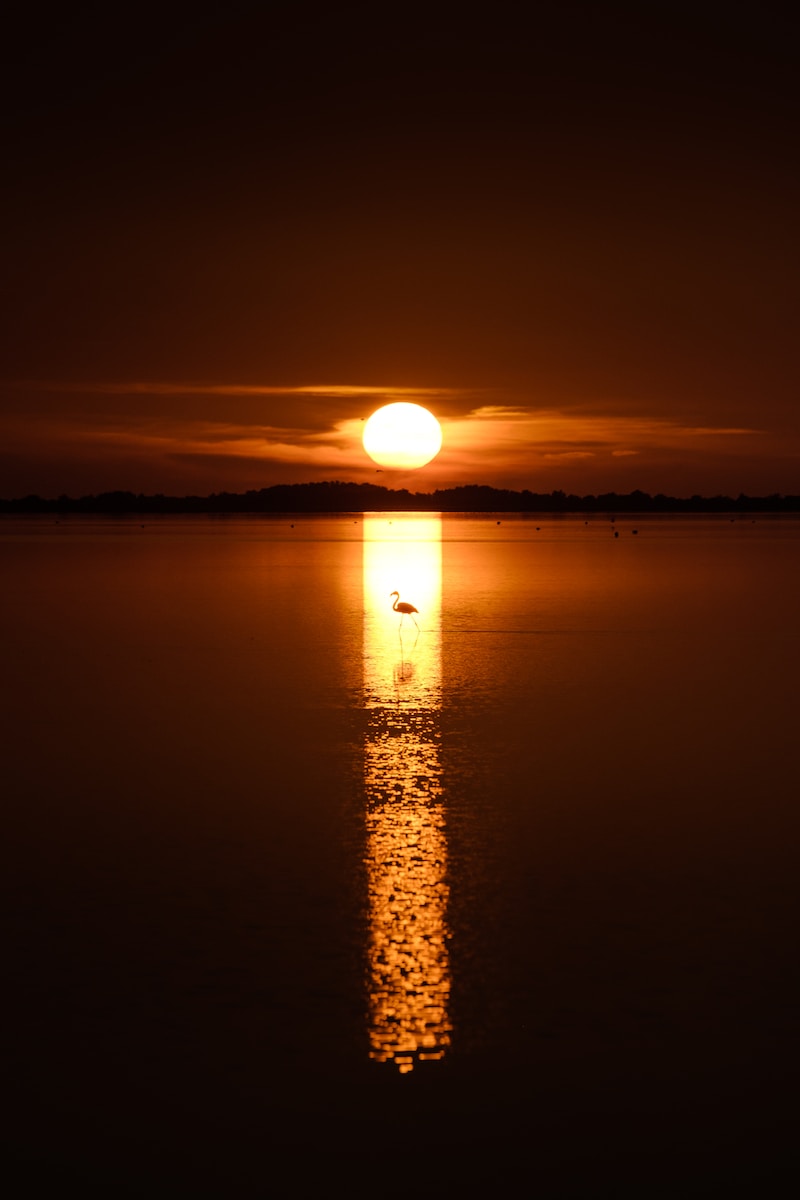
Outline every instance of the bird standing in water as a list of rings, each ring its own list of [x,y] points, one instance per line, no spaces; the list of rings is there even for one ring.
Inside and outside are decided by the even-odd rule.
[[[419,632],[419,626],[414,615],[419,611],[415,606],[407,602],[399,600],[399,592],[394,590],[390,595],[396,597],[393,606],[393,610],[401,614],[400,628],[402,628],[403,621],[406,615],[410,614]]]

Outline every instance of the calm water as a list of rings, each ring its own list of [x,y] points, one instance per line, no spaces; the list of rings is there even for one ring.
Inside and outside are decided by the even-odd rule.
[[[800,522],[791,519],[467,518],[352,515],[317,519],[7,520],[0,523],[4,833],[5,1089],[14,1106],[3,1137],[30,1180],[70,1178],[122,1193],[269,1194],[287,1170],[294,1189],[349,1181],[350,1192],[440,1193],[471,1183],[510,1189],[522,1162],[532,1191],[545,1195],[702,1194],[713,1183],[760,1185],[793,1163],[797,1031],[798,773]],[[395,588],[420,611],[400,621],[389,595]]]

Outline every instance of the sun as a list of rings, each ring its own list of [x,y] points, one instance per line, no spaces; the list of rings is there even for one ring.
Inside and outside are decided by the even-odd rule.
[[[365,451],[374,461],[382,466],[399,470],[420,468],[430,462],[440,451],[442,444],[442,430],[437,418],[423,406],[407,402],[394,402],[382,407],[372,414],[365,424],[362,437]]]

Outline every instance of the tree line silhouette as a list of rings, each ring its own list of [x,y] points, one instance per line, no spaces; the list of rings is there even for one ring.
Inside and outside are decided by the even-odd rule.
[[[609,493],[579,496],[558,490],[542,494],[528,490],[516,491],[474,484],[426,492],[413,492],[367,483],[331,481],[314,483],[284,484],[239,493],[221,492],[203,496],[144,495],[126,491],[114,491],[74,498],[64,495],[48,500],[32,494],[18,499],[0,499],[0,513],[112,514],[185,513],[325,513],[374,511],[505,512],[602,513],[617,512],[657,513],[680,512],[800,512],[800,496],[776,494],[757,498],[749,495],[677,498],[660,493],[654,496],[639,490],[627,494]]]

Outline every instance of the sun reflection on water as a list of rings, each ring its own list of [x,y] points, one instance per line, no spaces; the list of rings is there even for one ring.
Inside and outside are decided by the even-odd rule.
[[[364,752],[366,807],[366,862],[369,896],[369,1022],[370,1056],[377,1061],[392,1062],[405,1074],[421,1061],[442,1058],[451,1040],[447,906],[449,894],[440,747],[441,675],[441,523],[440,517],[372,518],[363,520],[364,650],[364,703],[368,714]],[[419,631],[391,609],[390,591],[396,590],[419,609]]]

